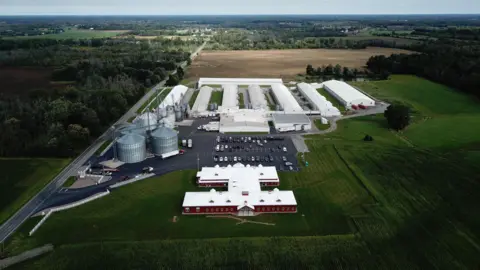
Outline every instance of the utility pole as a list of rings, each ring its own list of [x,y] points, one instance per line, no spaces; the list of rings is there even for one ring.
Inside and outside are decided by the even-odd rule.
[[[199,161],[200,161],[199,157],[199,153],[197,153],[197,171],[200,171]]]

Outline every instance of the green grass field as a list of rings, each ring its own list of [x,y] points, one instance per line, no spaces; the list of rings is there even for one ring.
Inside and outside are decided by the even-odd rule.
[[[30,199],[36,194],[50,181],[69,163],[69,159],[45,159],[11,158],[2,158],[0,161],[0,190],[0,224],[4,222]]]
[[[189,101],[189,104],[190,108],[193,108],[193,106],[200,91],[198,90],[196,91],[194,91]]]
[[[76,181],[76,177],[74,176],[70,176],[67,180],[62,186],[64,187],[68,187],[72,186],[75,182]]]
[[[319,121],[318,119],[314,121],[315,126],[320,130],[327,130],[330,126],[329,122],[328,124],[322,124],[320,120]]]
[[[264,215],[251,218],[253,220],[273,222],[275,226],[251,224],[236,225],[235,221],[183,216],[179,212],[184,192],[188,190],[198,190],[194,184],[195,171],[180,171],[120,188],[108,196],[88,204],[64,212],[56,213],[29,239],[25,235],[34,223],[30,222],[21,228],[6,245],[6,251],[12,253],[46,243],[54,243],[56,251],[30,263],[19,265],[17,269],[44,269],[53,264],[60,269],[106,268],[113,269],[141,269],[154,268],[197,269],[199,265],[206,268],[337,269],[476,269],[480,263],[480,216],[476,214],[480,199],[480,185],[478,178],[480,156],[479,152],[480,138],[465,127],[437,135],[438,130],[450,128],[453,122],[475,117],[477,104],[461,94],[424,80],[408,76],[393,76],[389,81],[369,82],[358,86],[367,91],[375,91],[384,96],[415,106],[416,114],[429,119],[416,122],[403,133],[390,132],[382,115],[368,116],[337,121],[338,129],[333,133],[309,136],[306,142],[310,151],[304,155],[309,164],[298,173],[280,172],[281,189],[294,191],[298,205],[298,213],[290,215]],[[366,133],[375,139],[371,142],[362,141]],[[449,107],[436,108],[440,102],[449,103]],[[176,223],[172,222],[173,216],[180,217]],[[398,84],[412,85],[413,90]],[[422,90],[425,96],[413,92]],[[366,89],[373,86],[379,87],[372,90]]]
[[[128,31],[123,30],[114,31],[116,30],[109,31],[99,30],[87,30],[72,28],[74,29],[67,30],[63,33],[34,36],[29,36],[7,37],[2,37],[5,39],[38,39],[42,38],[55,39],[81,39],[98,38],[102,38],[113,37]]]
[[[239,93],[239,108],[241,109],[245,108],[244,94],[243,93]]]
[[[324,96],[327,100],[331,102],[333,106],[340,110],[341,112],[345,112],[346,110],[345,106],[343,106],[340,102],[324,89],[322,88],[320,88],[316,90],[320,95]]]
[[[212,91],[212,93],[210,99],[209,104],[214,103],[215,103],[220,106],[222,103],[223,95],[223,91]]]
[[[138,114],[143,113],[146,107],[149,106],[148,109],[151,110],[157,107],[170,92],[173,89],[170,87],[165,87],[158,91],[158,93],[151,96],[150,99],[145,102],[137,111]],[[166,89],[164,90],[162,92],[162,89]],[[157,98],[158,96],[158,100]]]

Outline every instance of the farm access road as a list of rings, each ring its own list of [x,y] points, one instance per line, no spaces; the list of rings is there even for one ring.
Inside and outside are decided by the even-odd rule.
[[[155,94],[157,90],[165,85],[167,78],[152,88],[134,105],[113,125],[113,130],[111,127],[99,137],[82,153],[63,169],[60,173],[29,201],[5,222],[0,227],[0,243],[2,243],[32,215],[37,212],[44,202],[50,197],[67,181],[68,177],[75,174],[81,166],[91,158],[107,139],[111,138],[112,133],[115,126],[127,122],[127,120],[136,114],[137,110]],[[190,55],[190,59],[194,59],[206,45],[207,41],[206,41]],[[180,67],[185,68],[187,65],[187,60],[179,65]],[[176,74],[176,70],[170,74]]]

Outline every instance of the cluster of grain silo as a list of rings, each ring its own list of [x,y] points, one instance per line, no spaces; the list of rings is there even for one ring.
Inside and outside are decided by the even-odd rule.
[[[155,130],[151,133],[151,139],[152,153],[156,155],[161,155],[172,152],[178,150],[178,135],[176,131],[172,129],[165,127],[161,126]]]
[[[128,163],[135,163],[143,161],[146,157],[146,138],[138,134],[132,133],[121,136],[116,142],[116,144],[118,155],[118,159],[123,162]]]
[[[143,161],[147,155],[147,144],[151,145],[152,153],[160,156],[166,153],[178,150],[178,137],[177,132],[173,129],[175,121],[181,121],[189,107],[184,106],[168,106],[163,109],[158,109],[157,114],[148,112],[139,116],[135,119],[133,124],[120,129],[116,135],[120,136],[116,141],[116,148],[119,160],[126,163],[135,163]]]

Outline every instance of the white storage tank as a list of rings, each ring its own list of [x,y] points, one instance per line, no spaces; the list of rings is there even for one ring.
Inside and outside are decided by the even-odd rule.
[[[131,133],[132,134],[127,134],[118,139],[116,142],[117,151],[119,160],[126,163],[135,163],[143,161],[146,157],[146,142],[145,137],[137,134]]]
[[[172,152],[178,150],[178,135],[176,131],[170,128],[162,126],[158,128],[151,133],[151,137],[152,151],[154,155],[160,155]]]

